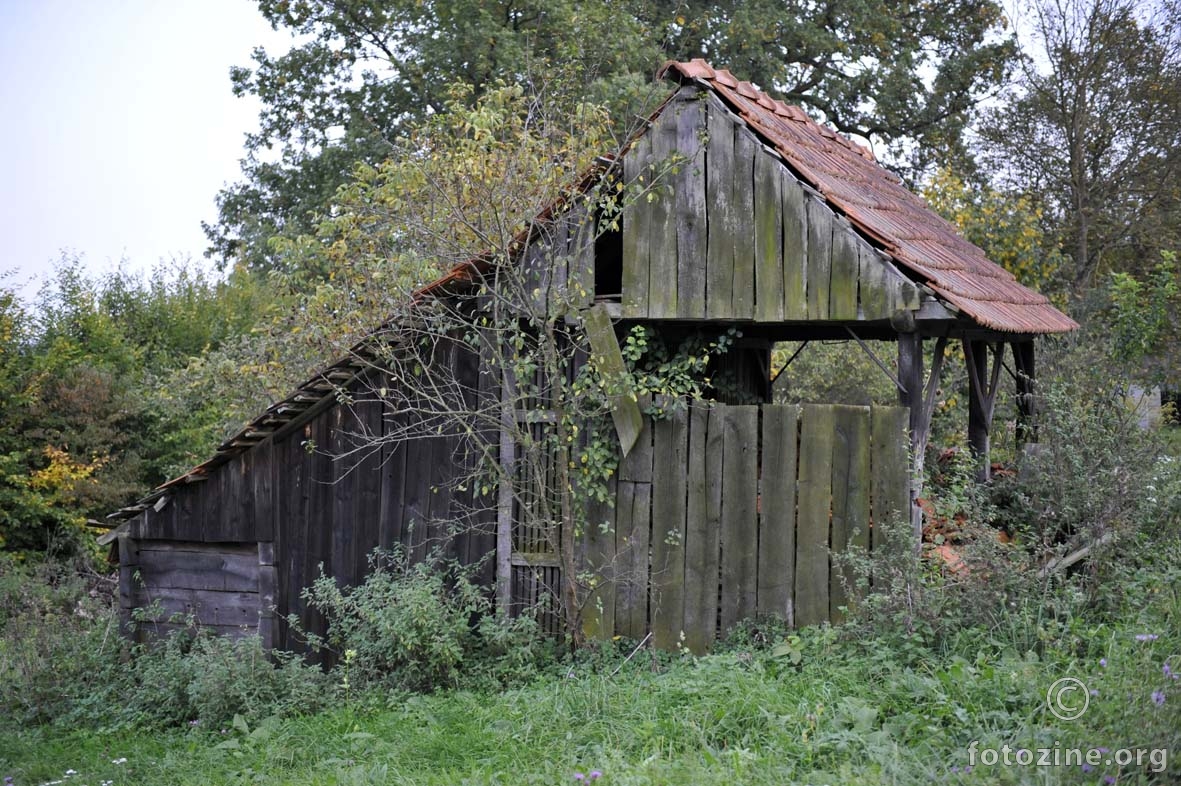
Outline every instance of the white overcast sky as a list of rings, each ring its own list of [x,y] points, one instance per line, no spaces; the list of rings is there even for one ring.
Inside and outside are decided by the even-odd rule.
[[[0,0],[0,274],[15,270],[13,282],[31,297],[64,252],[82,254],[92,271],[110,270],[123,258],[134,269],[150,269],[158,260],[189,255],[199,260],[206,246],[200,222],[216,218],[214,197],[221,186],[237,179],[244,133],[257,127],[257,103],[232,96],[229,66],[247,64],[254,45],[277,53],[291,44],[289,36],[272,31],[251,0]]]

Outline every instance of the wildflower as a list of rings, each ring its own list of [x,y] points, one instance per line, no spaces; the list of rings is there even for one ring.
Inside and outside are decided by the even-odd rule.
[[[963,770],[964,775],[969,774],[970,774],[972,770],[972,766],[965,766]]]
[[[597,770],[592,770],[587,777],[591,780],[596,780],[602,776],[602,772]]]
[[[1116,782],[1115,777],[1109,775],[1104,777],[1104,783],[1108,786],[1113,786]]]
[[[1167,678],[1173,677],[1172,670],[1167,662],[1163,664],[1162,669],[1163,675]]]
[[[1101,754],[1108,754],[1111,750],[1107,748],[1101,746],[1095,749],[1095,750]]]
[[[1102,668],[1106,668],[1107,664],[1107,660],[1106,658],[1102,658],[1099,660],[1099,664]]]
[[[194,719],[189,721],[189,726],[194,727],[198,726],[200,723],[199,719]]]
[[[1151,693],[1151,699],[1155,705],[1160,706],[1164,704],[1166,699],[1165,695],[1163,691],[1158,690]]]
[[[1088,773],[1092,772],[1094,768],[1089,764],[1084,762],[1081,766],[1082,766],[1082,773]]]
[[[577,781],[582,781],[585,779],[585,775],[581,772],[575,772],[573,778]]]
[[[1160,637],[1156,634],[1147,633],[1145,634],[1136,634],[1135,639],[1137,641],[1143,642],[1154,641]]]
[[[124,764],[129,760],[125,757],[120,757],[115,759],[110,763],[120,765]]]
[[[1089,692],[1091,696],[1095,697],[1099,695],[1099,691],[1096,689],[1089,689],[1091,690]]]

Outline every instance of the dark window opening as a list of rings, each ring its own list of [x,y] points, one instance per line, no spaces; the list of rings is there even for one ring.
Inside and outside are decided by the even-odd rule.
[[[622,294],[622,233],[618,228],[614,230],[606,229],[600,232],[595,240],[595,299],[620,301]]]

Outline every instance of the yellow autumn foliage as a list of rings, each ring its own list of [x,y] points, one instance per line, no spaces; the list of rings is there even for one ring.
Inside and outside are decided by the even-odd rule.
[[[29,486],[35,490],[53,493],[67,494],[74,490],[78,483],[91,477],[107,462],[107,457],[97,457],[88,462],[76,460],[65,450],[52,446],[46,446],[42,454],[48,459],[49,465],[30,474]]]

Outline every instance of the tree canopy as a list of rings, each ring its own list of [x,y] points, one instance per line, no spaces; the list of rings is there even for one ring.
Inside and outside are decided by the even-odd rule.
[[[260,131],[248,137],[243,180],[220,193],[218,221],[206,226],[212,254],[226,264],[238,259],[255,270],[282,267],[271,238],[306,234],[359,162],[376,165],[391,155],[390,140],[447,103],[447,87],[457,81],[473,86],[472,100],[497,81],[526,84],[552,69],[574,76],[580,85],[580,99],[606,104],[620,127],[625,127],[650,97],[652,73],[663,60],[703,57],[814,111],[841,130],[869,137],[894,152],[896,162],[925,167],[933,152],[958,148],[968,113],[978,99],[999,85],[1014,51],[999,4],[993,0],[937,0],[925,2],[870,0],[699,2],[580,0],[505,2],[391,0],[259,0],[260,10],[276,29],[289,30],[296,38],[290,51],[273,54],[257,48],[251,65],[233,69],[234,92],[261,100]]]

